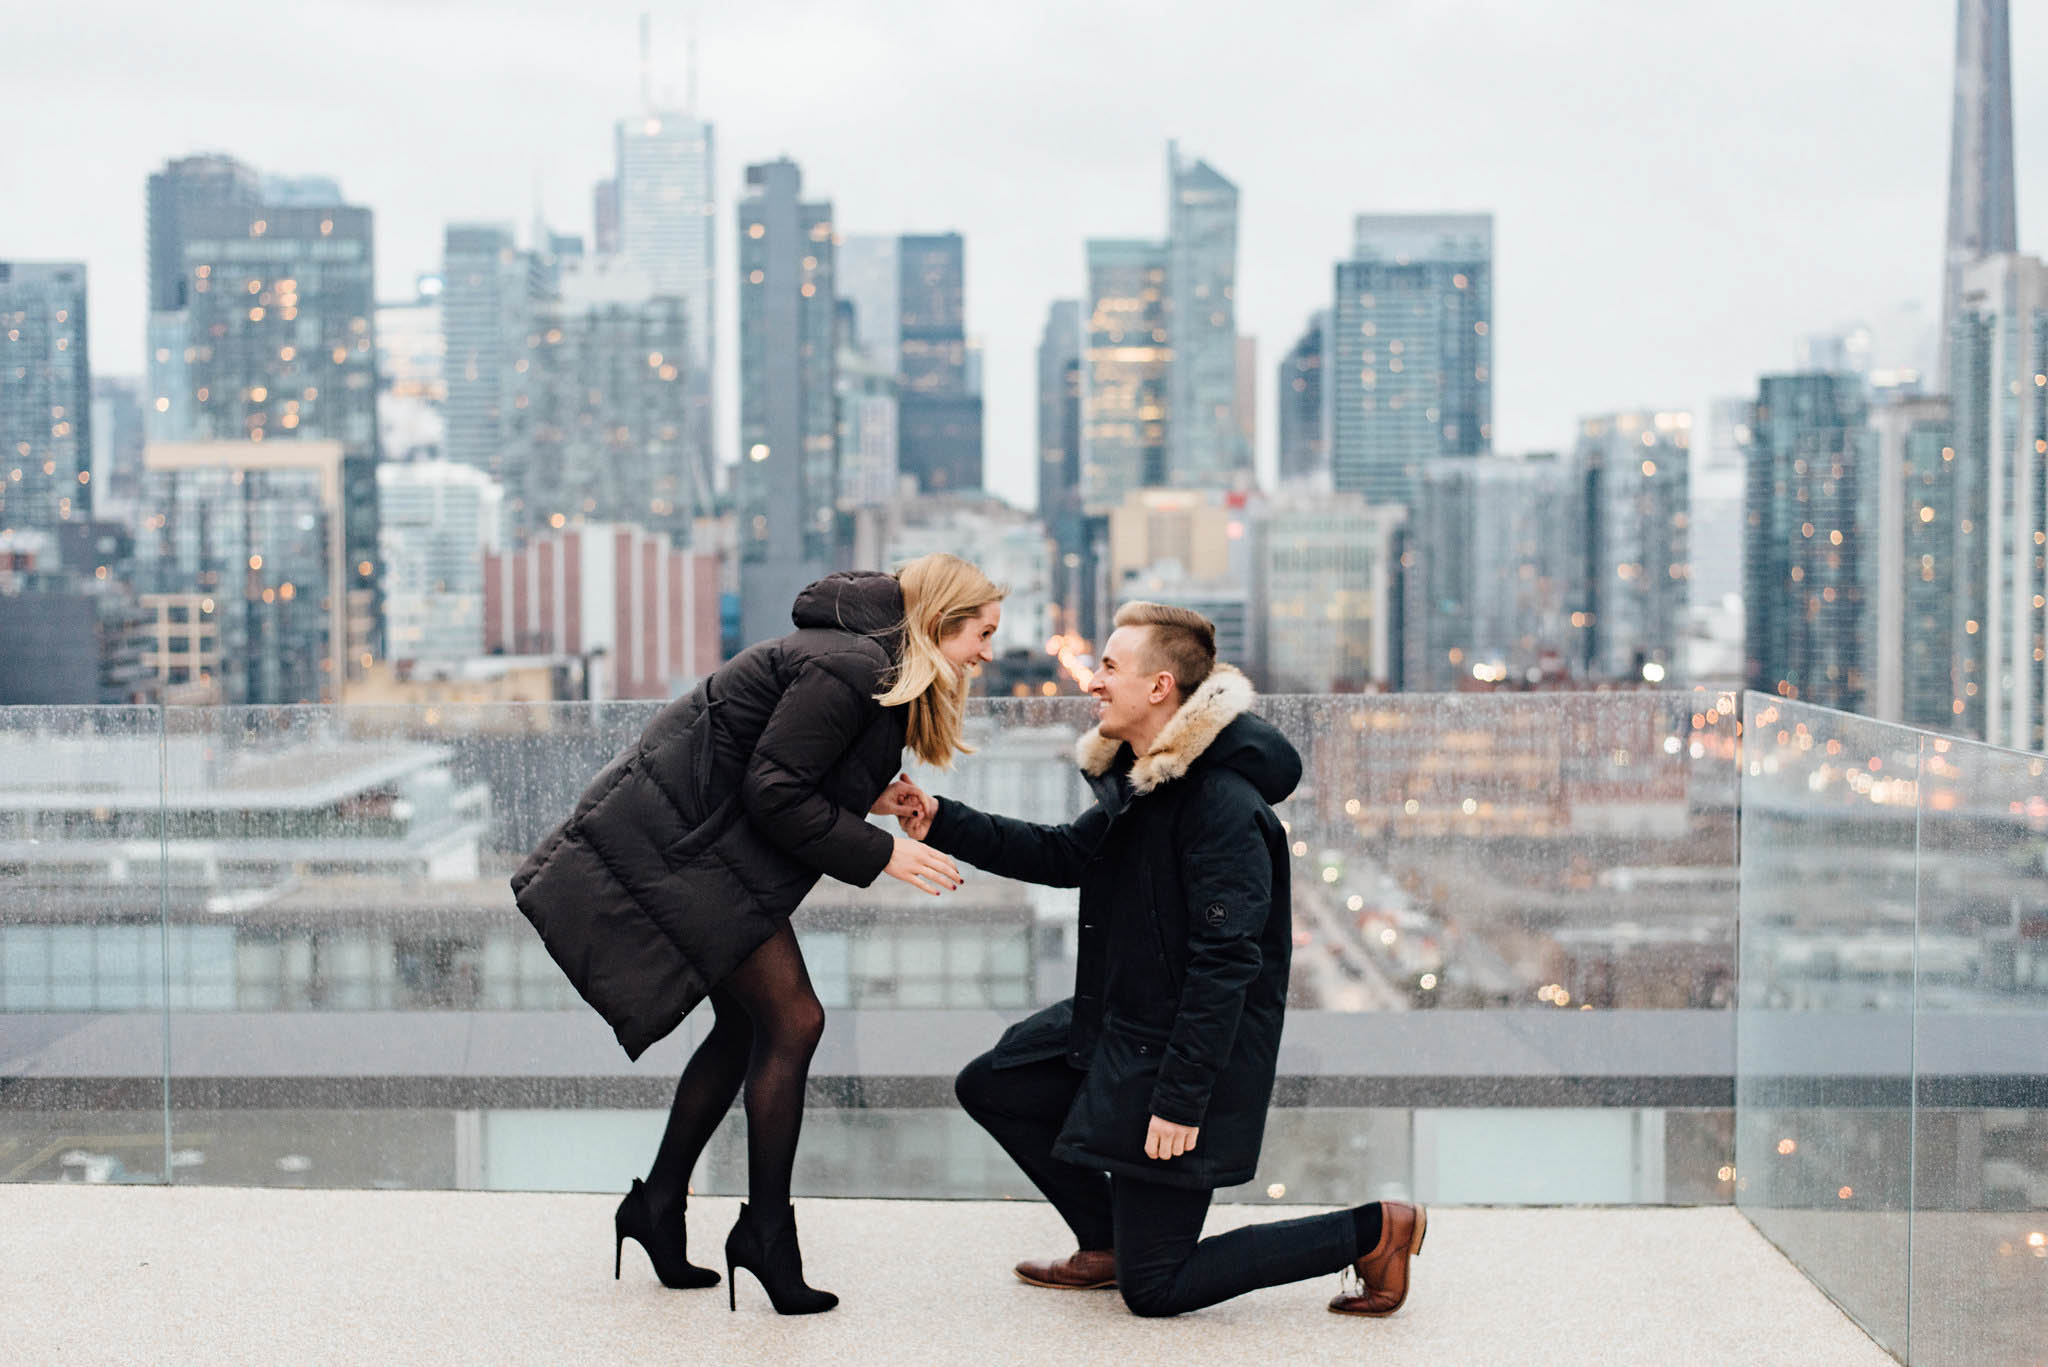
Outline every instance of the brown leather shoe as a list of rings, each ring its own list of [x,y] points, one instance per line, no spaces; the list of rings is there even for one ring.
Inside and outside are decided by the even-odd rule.
[[[1427,1215],[1425,1207],[1387,1200],[1382,1204],[1382,1232],[1376,1247],[1357,1259],[1351,1270],[1362,1285],[1357,1294],[1342,1294],[1330,1301],[1328,1309],[1334,1313],[1375,1317],[1391,1316],[1404,1305],[1409,1289],[1409,1259],[1421,1252],[1427,1228]]]
[[[1047,1262],[1021,1262],[1015,1266],[1016,1275],[1028,1284],[1055,1289],[1084,1290],[1113,1288],[1117,1285],[1114,1252],[1107,1250],[1080,1250],[1064,1259]]]

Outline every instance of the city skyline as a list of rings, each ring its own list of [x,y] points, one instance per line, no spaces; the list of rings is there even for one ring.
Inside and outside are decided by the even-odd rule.
[[[955,228],[969,239],[967,291],[974,331],[986,337],[990,491],[1027,505],[1035,500],[1033,359],[1047,302],[1083,289],[1085,238],[1156,231],[1164,143],[1172,136],[1236,178],[1243,193],[1238,328],[1278,355],[1325,296],[1357,212],[1472,209],[1496,214],[1500,271],[1496,450],[1557,447],[1584,414],[1640,404],[1694,408],[1791,362],[1795,337],[1885,315],[1913,299],[1930,327],[1937,314],[1951,83],[1952,12],[1901,7],[1889,22],[1843,26],[1830,13],[1769,13],[1779,44],[1743,43],[1748,6],[1679,24],[1577,8],[1541,17],[1478,5],[1366,15],[1313,6],[1217,45],[1201,22],[1152,29],[1170,85],[1144,122],[1110,114],[1090,82],[1112,45],[1081,43],[1060,9],[987,15],[982,31],[931,30],[897,7],[858,27],[801,6],[705,16],[696,107],[720,126],[719,231],[726,237],[740,167],[785,151],[834,192],[844,232]],[[402,52],[379,20],[319,9],[284,19],[296,60],[231,86],[219,55],[171,26],[103,2],[101,24],[32,16],[17,24],[27,98],[47,97],[69,137],[8,151],[9,184],[67,184],[61,168],[90,159],[98,170],[67,196],[11,195],[0,207],[0,255],[85,261],[94,276],[94,373],[138,373],[144,344],[142,175],[170,158],[217,147],[268,173],[331,176],[378,215],[379,297],[400,297],[414,272],[433,269],[446,223],[477,218],[528,221],[538,190],[553,228],[589,234],[589,184],[609,170],[610,132],[634,101],[634,10],[624,5],[571,23],[540,14],[484,31],[451,15],[410,16]],[[346,68],[403,91],[403,121],[308,106],[281,120],[274,107]],[[1341,91],[1368,128],[1399,120],[1395,137],[1303,128],[1298,111]],[[2014,90],[2018,159],[2048,131],[2048,97],[2021,73]],[[1243,76],[1285,49],[1295,98],[1269,110]],[[1590,92],[1554,83],[1560,66],[1584,62],[1644,73]],[[984,114],[952,128],[923,119],[935,81]],[[2047,185],[2020,178],[2020,248],[2036,247]],[[735,351],[720,339],[721,453],[730,459]],[[462,72],[437,74],[431,59],[445,25],[476,57]],[[979,68],[989,50],[1046,78],[1014,91]],[[657,30],[656,69],[665,84],[681,85],[681,33]],[[1362,87],[1354,55],[1394,42],[1408,55]],[[2011,42],[2022,53],[2047,40],[2048,15],[2022,9]],[[1260,412],[1259,469],[1271,476],[1274,418]],[[1826,42],[1840,60],[1810,70],[1805,37]],[[1685,69],[1643,59],[1682,40]],[[730,330],[733,280],[720,278],[719,325]],[[1791,119],[1810,132],[1797,142],[1774,135]],[[1487,88],[1482,103],[1433,93]],[[1373,43],[1331,41],[1350,25]],[[125,37],[75,46],[95,29]],[[1879,331],[1879,361],[1901,348]]]

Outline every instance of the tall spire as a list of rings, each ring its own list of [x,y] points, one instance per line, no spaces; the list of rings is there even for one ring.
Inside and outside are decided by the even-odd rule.
[[[651,113],[654,106],[652,86],[651,16],[643,11],[639,17],[640,97],[642,114]]]
[[[1958,0],[1950,175],[1940,339],[1940,363],[1935,382],[1944,392],[1948,389],[1951,331],[1959,306],[1962,269],[1985,255],[2017,251],[2012,118],[2009,0]]]
[[[694,119],[697,110],[698,60],[698,46],[699,28],[697,11],[693,8],[690,19],[686,43],[686,78],[684,107],[687,114]]]

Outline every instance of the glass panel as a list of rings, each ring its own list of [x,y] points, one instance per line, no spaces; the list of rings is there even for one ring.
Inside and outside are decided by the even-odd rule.
[[[1961,741],[1929,739],[1921,784],[1914,1158],[1910,1361],[1923,1367],[2037,1360],[2041,1353],[2042,1308],[2048,1301],[2048,1089],[2043,1089],[2048,1033],[2048,760]]]
[[[1906,1344],[1914,985],[1915,825],[1921,737],[1901,728],[1753,694],[1747,698],[1741,833],[1741,945],[1737,1133],[1738,1205],[1763,1232],[1885,1346],[1902,1354]]]
[[[1347,1172],[1383,1194],[1442,1191],[1476,1199],[1727,1200],[1734,916],[1733,699],[1721,694],[1644,692],[1537,696],[1278,698],[1260,705],[1302,748],[1306,779],[1283,813],[1296,839],[1293,1005],[1266,1159],[1244,1200],[1341,1201]],[[658,1120],[689,1051],[711,1026],[705,1011],[633,1064],[575,994],[512,904],[506,878],[657,704],[416,708],[170,709],[163,722],[169,793],[158,854],[169,924],[150,939],[94,937],[92,916],[10,917],[0,947],[0,999],[10,1011],[98,1010],[168,1000],[175,1146],[185,1178],[284,1184],[502,1184],[501,1173],[554,1171],[549,1154],[609,1115],[635,1135]],[[980,876],[954,897],[933,900],[887,878],[864,890],[823,881],[796,919],[830,1023],[814,1076],[820,1147],[799,1183],[881,1182],[888,1155],[922,1154],[931,1189],[964,1194],[971,1173],[1009,1173],[992,1144],[952,1109],[951,1075],[1024,1013],[1073,990],[1075,894]],[[1090,709],[1074,698],[977,702],[969,722],[978,752],[928,781],[943,795],[1032,820],[1066,821],[1090,801],[1071,754]],[[1475,1135],[1596,1155],[1543,1181],[1476,1182]],[[725,1169],[709,1158],[699,1186],[719,1190]],[[1371,1135],[1368,1162],[1344,1133]],[[154,836],[154,808],[132,821]]]
[[[533,1090],[562,1068],[561,1053],[605,1063],[575,1069],[633,1074],[601,1020],[582,1005],[512,902],[508,876],[608,758],[643,727],[656,708],[637,703],[576,707],[304,708],[175,708],[167,711],[173,984],[174,1137],[192,1166],[180,1175],[240,1184],[458,1186],[480,1182],[478,1113],[468,1107],[474,1077],[504,1078],[499,1105]],[[565,1106],[582,1104],[568,1085],[553,1095]]]
[[[163,1181],[166,1173],[164,974],[163,922],[159,900],[160,716],[153,708],[0,708],[0,1081],[0,1181]]]

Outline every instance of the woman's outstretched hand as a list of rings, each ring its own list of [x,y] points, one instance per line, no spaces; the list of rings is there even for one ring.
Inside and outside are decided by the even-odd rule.
[[[943,892],[957,889],[963,882],[958,868],[950,858],[915,840],[899,837],[894,840],[894,849],[884,872],[910,885],[935,896]]]

